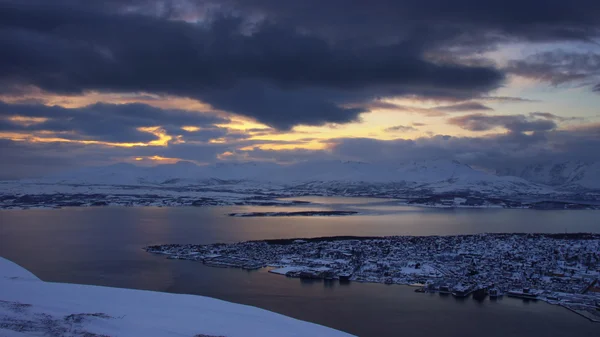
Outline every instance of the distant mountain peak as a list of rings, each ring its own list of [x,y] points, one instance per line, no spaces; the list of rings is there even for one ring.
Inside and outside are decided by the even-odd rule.
[[[499,176],[475,169],[456,160],[435,159],[422,161],[413,161],[400,164],[369,163],[352,161],[328,160],[282,165],[269,162],[221,162],[213,165],[199,166],[191,162],[184,161],[173,164],[159,165],[152,167],[142,167],[129,164],[115,165],[107,167],[83,168],[78,171],[46,178],[44,182],[65,184],[136,185],[157,185],[166,184],[182,186],[208,184],[251,184],[255,186],[263,184],[275,184],[282,187],[306,185],[319,189],[344,189],[354,186],[367,186],[378,189],[399,186],[408,189],[427,190],[436,193],[446,193],[470,191],[477,193],[492,193],[496,195],[544,193],[550,193],[553,189],[520,178]],[[587,179],[586,175],[576,175],[571,181]]]
[[[511,175],[519,177],[532,182],[568,189],[580,188],[587,189],[600,189],[600,162],[566,161],[559,162],[555,161],[548,161],[550,162],[537,163],[526,167],[522,169],[503,169],[497,171],[498,175]]]

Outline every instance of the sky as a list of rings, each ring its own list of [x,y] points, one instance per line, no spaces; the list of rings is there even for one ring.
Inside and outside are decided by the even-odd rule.
[[[333,0],[282,1],[278,0],[0,0],[0,179],[34,177],[85,166],[108,165],[121,162],[150,165],[190,161],[200,165],[222,162],[268,161],[284,164],[306,161],[337,160],[392,164],[414,160],[453,159],[485,170],[516,169],[541,163],[570,161],[593,162],[600,158],[600,0],[375,0],[367,1]]]

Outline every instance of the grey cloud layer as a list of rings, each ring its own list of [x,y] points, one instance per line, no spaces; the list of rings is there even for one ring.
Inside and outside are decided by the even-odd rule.
[[[61,0],[52,5],[10,1],[0,1],[0,48],[5,52],[0,62],[0,86],[14,90],[15,86],[34,85],[51,92],[76,94],[86,90],[165,93],[202,99],[218,108],[252,117],[277,128],[286,129],[298,124],[342,123],[352,121],[364,110],[343,108],[340,104],[355,100],[369,100],[376,97],[411,94],[467,98],[481,95],[500,86],[504,75],[492,67],[432,62],[425,59],[423,46],[409,39],[386,44],[342,43],[329,41],[322,35],[280,23],[264,22],[255,24],[248,28],[248,21],[243,18],[215,17],[201,25],[138,13],[117,13],[93,6],[85,9],[83,4],[73,7],[61,6]]]
[[[210,162],[226,150],[242,158],[290,161],[328,157],[351,158],[368,161],[447,157],[488,167],[508,161],[571,157],[585,160],[597,158],[598,129],[595,125],[559,131],[556,124],[566,119],[542,111],[525,115],[491,115],[487,102],[529,102],[521,97],[491,96],[493,90],[503,85],[506,72],[554,84],[584,83],[600,94],[599,55],[566,50],[543,52],[511,63],[502,70],[489,61],[472,61],[476,52],[492,50],[504,42],[566,42],[589,43],[600,38],[600,0],[375,0],[371,1],[315,0],[293,1],[269,0],[112,0],[98,1],[56,0],[0,0],[0,93],[16,95],[34,85],[51,93],[77,95],[92,89],[101,92],[167,94],[203,100],[218,109],[254,118],[283,132],[297,125],[341,124],[360,119],[360,114],[375,109],[401,110],[428,116],[441,116],[462,112],[468,115],[451,118],[450,123],[468,130],[487,131],[501,127],[509,133],[485,137],[427,137],[411,140],[337,139],[330,150],[242,151],[238,148],[255,144],[245,135],[215,126],[225,120],[210,114],[158,109],[141,104],[123,105],[98,104],[79,109],[68,109],[31,104],[0,104],[0,131],[35,132],[45,130],[60,132],[64,138],[127,142],[150,141],[156,136],[136,129],[145,126],[162,126],[170,135],[181,136],[189,143],[173,143],[168,146],[128,149],[76,144],[33,144],[1,141],[0,150],[15,161],[9,169],[17,171],[20,159],[26,173],[45,163],[59,167],[101,162],[107,158],[157,155]],[[431,109],[393,105],[382,99],[395,96],[449,101]],[[47,122],[25,125],[6,119],[15,115],[50,118]],[[183,125],[201,126],[197,133],[180,130]],[[226,144],[207,144],[213,138],[225,138]],[[422,124],[397,126],[400,132]]]
[[[571,160],[600,161],[600,124],[596,123],[561,130],[535,131],[530,134],[515,132],[477,137],[456,137],[440,135],[413,139],[382,140],[367,138],[342,138],[329,140],[331,147],[325,150],[294,149],[290,150],[266,150],[251,146],[254,142],[243,140],[226,144],[205,143],[201,144],[171,144],[167,147],[117,148],[100,145],[85,145],[74,143],[34,143],[0,140],[0,149],[5,160],[0,162],[0,179],[25,177],[46,174],[54,170],[61,170],[87,165],[99,165],[139,156],[160,156],[209,163],[217,161],[217,156],[226,151],[232,152],[231,160],[292,162],[335,159],[344,160],[355,160],[367,162],[381,162],[391,164],[415,160],[440,159],[455,159],[467,164],[474,165],[489,169],[512,168],[547,161],[566,161]],[[248,151],[239,149],[248,146],[252,147]]]
[[[155,135],[137,130],[141,127],[153,127],[158,126],[165,127],[171,130],[180,128],[187,125],[208,127],[215,128],[213,124],[226,123],[228,120],[210,114],[178,110],[165,110],[142,104],[111,104],[99,103],[80,108],[65,108],[57,106],[47,106],[39,104],[8,104],[0,101],[0,131],[21,132],[49,131],[61,134],[62,138],[77,140],[93,140],[109,142],[146,142],[157,139]],[[38,118],[48,118],[48,120],[39,123],[25,124],[8,119],[15,116]],[[178,131],[184,133],[183,129]]]
[[[480,103],[476,102],[463,102],[465,103],[453,104],[455,105],[440,106],[432,108],[433,110],[437,110],[449,112],[459,112],[478,111],[493,110],[493,109]]]
[[[531,55],[524,59],[520,60],[512,60],[507,67],[507,71],[513,74],[542,81],[548,82],[554,85],[558,85],[566,83],[596,80],[600,77],[600,54],[595,54],[591,52],[584,53],[576,52],[571,52],[560,50],[543,52]]]
[[[600,125],[594,125],[585,130],[559,130],[536,132],[530,135],[519,133],[510,133],[479,137],[458,137],[444,136],[424,137],[413,140],[400,139],[389,141],[370,139],[339,139],[332,150],[333,154],[346,160],[359,160],[375,162],[379,161],[397,163],[413,160],[440,159],[455,159],[465,163],[493,170],[501,168],[520,167],[526,165],[549,161],[559,162],[572,160],[595,161],[600,161],[600,152],[596,151],[600,144]]]
[[[312,0],[293,2],[274,0],[226,0],[218,2],[262,12],[282,20],[286,20],[302,26],[317,27],[330,34],[339,36],[370,37],[377,36],[381,38],[397,37],[399,31],[405,36],[419,35],[421,43],[460,42],[464,44],[472,43],[481,44],[481,40],[492,40],[512,38],[534,41],[563,40],[585,40],[598,36],[600,5],[596,0],[491,0],[487,1],[471,0],[378,0],[374,1]],[[199,3],[213,2],[204,0]]]
[[[397,125],[395,126],[389,127],[384,130],[387,132],[407,132],[414,131],[418,130],[416,128],[412,126]]]
[[[548,131],[556,128],[557,124],[553,121],[548,119],[531,119],[524,115],[494,115],[472,114],[450,118],[448,121],[449,124],[458,126],[464,129],[472,131],[486,131],[501,127],[513,132]]]
[[[256,148],[248,151],[235,151],[237,158],[248,160],[276,160],[285,162],[334,159],[393,164],[403,163],[407,161],[437,159],[458,160],[464,163],[492,170],[506,168],[521,168],[526,165],[550,161],[600,161],[600,152],[596,150],[600,145],[600,124],[596,123],[569,129],[544,131],[537,131],[527,134],[520,132],[513,132],[477,137],[457,137],[441,135],[429,137],[422,137],[412,140],[408,139],[382,140],[367,138],[342,138],[330,140],[332,147],[326,150],[311,151],[302,149],[281,151],[265,150]]]
[[[145,92],[176,95],[200,99],[220,109],[254,118],[268,125],[284,130],[299,124],[315,125],[352,122],[370,109],[369,102],[379,97],[410,95],[439,99],[464,100],[481,97],[502,84],[504,73],[488,63],[470,65],[458,63],[452,54],[491,49],[500,41],[588,41],[600,36],[600,6],[597,1],[527,0],[523,1],[421,0],[350,2],[338,0],[313,0],[292,2],[271,0],[171,0],[79,1],[0,0],[0,47],[4,51],[0,63],[0,91],[13,92],[31,84],[51,92],[77,94],[89,90],[116,92]],[[507,71],[556,83],[583,76],[590,68],[590,59],[574,55],[543,54],[513,63]],[[469,102],[462,111],[486,110],[485,106],[476,107]],[[567,57],[572,66],[565,66],[557,62]],[[181,19],[202,21],[192,23]]]

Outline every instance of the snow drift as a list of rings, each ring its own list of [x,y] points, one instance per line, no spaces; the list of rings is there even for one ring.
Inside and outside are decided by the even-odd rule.
[[[116,336],[175,337],[190,336],[215,337],[219,336],[230,337],[275,336],[282,337],[329,336],[333,337],[352,336],[342,332],[253,307],[231,303],[206,297],[94,286],[43,282],[26,270],[15,264],[0,257],[0,336]]]

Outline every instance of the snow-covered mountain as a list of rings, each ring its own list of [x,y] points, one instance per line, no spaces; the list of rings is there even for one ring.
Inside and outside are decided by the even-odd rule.
[[[0,181],[0,208],[58,207],[115,205],[138,206],[281,205],[293,205],[297,201],[281,198],[311,195],[320,196],[371,197],[402,199],[413,205],[472,207],[544,208],[560,209],[595,208],[600,200],[597,187],[598,167],[593,165],[565,165],[571,170],[546,168],[538,170],[523,171],[523,176],[536,181],[529,181],[521,177],[503,176],[482,171],[456,161],[440,160],[427,160],[393,165],[335,161],[315,161],[284,165],[263,162],[233,163],[227,162],[202,166],[187,162],[146,167],[129,164],[119,164],[101,167],[88,167],[39,179],[14,181]]]
[[[502,170],[497,173],[504,175],[514,175],[532,182],[543,184],[569,190],[580,189],[600,189],[600,162],[590,163],[572,161],[567,162],[553,163],[546,163],[528,166],[521,170]]]
[[[276,185],[290,187],[301,186],[306,189],[338,189],[346,187],[369,186],[373,187],[400,186],[407,190],[430,191],[434,193],[444,193],[458,191],[466,191],[499,195],[522,194],[546,194],[554,192],[552,188],[516,177],[500,176],[476,170],[457,161],[431,160],[394,165],[372,164],[359,162],[321,161],[304,162],[291,165],[279,165],[271,163],[219,163],[214,165],[200,166],[187,162],[149,167],[140,167],[130,164],[119,164],[103,167],[86,168],[44,178],[40,182],[49,183],[93,185],[154,185],[177,186],[228,184]]]

